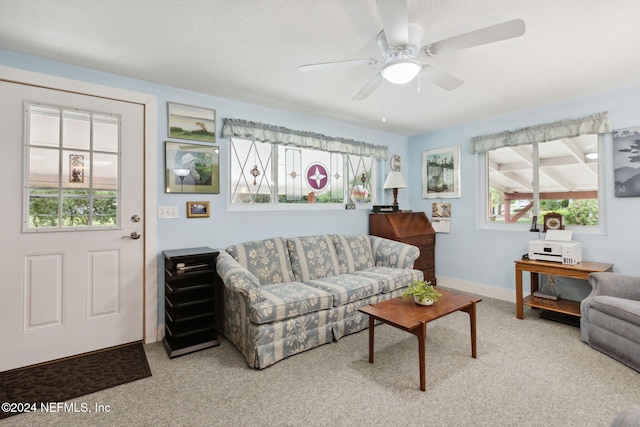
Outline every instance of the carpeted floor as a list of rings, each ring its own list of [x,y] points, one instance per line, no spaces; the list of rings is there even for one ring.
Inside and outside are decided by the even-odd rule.
[[[0,419],[15,415],[21,412],[29,412],[53,404],[50,409],[56,411],[58,403],[151,376],[151,372],[142,343],[135,343],[101,351],[26,368],[0,373],[0,401],[3,405],[0,411]],[[76,410],[84,410],[84,406],[76,406]]]
[[[376,326],[375,364],[368,363],[368,334],[366,330],[281,361],[262,371],[249,369],[239,351],[223,338],[219,346],[169,360],[161,342],[144,346],[154,376],[71,400],[79,404],[108,406],[110,411],[83,413],[68,412],[23,414],[0,421],[0,427],[33,425],[44,426],[280,426],[487,426],[606,427],[624,407],[640,403],[640,374],[582,343],[579,328],[538,318],[537,311],[525,307],[525,320],[516,319],[514,303],[484,298],[478,305],[478,359],[470,358],[469,317],[464,313],[455,313],[427,324],[427,391],[419,391],[417,339],[413,336],[387,325]]]

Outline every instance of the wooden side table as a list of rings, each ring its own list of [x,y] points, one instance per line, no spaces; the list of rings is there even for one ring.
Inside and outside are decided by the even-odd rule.
[[[515,260],[516,289],[516,316],[519,320],[524,318],[523,309],[524,305],[561,313],[573,316],[580,317],[580,302],[565,299],[553,300],[532,296],[538,289],[538,280],[539,274],[543,274],[575,278],[587,280],[590,273],[595,272],[603,272],[612,271],[613,264],[584,261],[574,265],[563,264],[554,262],[531,260]],[[523,297],[522,280],[522,274],[525,270],[530,272],[531,292],[529,296]]]

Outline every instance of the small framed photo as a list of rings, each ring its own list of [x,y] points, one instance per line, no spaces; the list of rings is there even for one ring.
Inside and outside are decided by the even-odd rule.
[[[215,134],[216,130],[215,118],[216,110],[168,102],[168,134],[170,138],[174,138],[192,140],[212,143],[216,142]]]
[[[188,201],[187,204],[187,218],[205,218],[210,217],[210,203],[207,201]]]
[[[460,146],[454,146],[425,151],[424,150],[422,158],[423,198],[456,198],[461,197],[460,176]]]

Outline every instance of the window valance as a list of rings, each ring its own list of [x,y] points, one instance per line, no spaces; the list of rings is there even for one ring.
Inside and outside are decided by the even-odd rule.
[[[358,155],[383,159],[388,159],[388,147],[370,144],[364,142],[329,136],[311,132],[293,130],[283,127],[237,119],[223,118],[222,137],[235,137],[265,142],[320,150],[337,153]]]
[[[471,153],[479,153],[508,146],[514,146],[539,142],[545,142],[582,135],[611,132],[611,124],[609,120],[608,112],[601,112],[586,117],[574,119],[567,119],[555,122],[537,125],[512,131],[505,131],[500,133],[473,137],[471,140]]]

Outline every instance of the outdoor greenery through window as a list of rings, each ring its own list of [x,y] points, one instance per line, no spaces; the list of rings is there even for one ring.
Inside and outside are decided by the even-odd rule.
[[[109,227],[118,226],[119,174],[120,118],[116,116],[36,104],[27,104],[27,130],[25,148],[26,170],[25,196],[26,204],[25,231],[86,229],[90,227]]]
[[[498,223],[531,223],[533,216],[538,216],[538,223],[542,224],[544,214],[552,212],[563,214],[565,226],[599,226],[598,185],[598,134],[592,134],[546,142],[503,147],[486,152],[488,175],[488,204],[487,221]]]
[[[375,158],[365,156],[330,152],[320,150],[255,141],[231,137],[231,204],[316,204],[372,203],[374,199],[372,186],[375,178]]]

